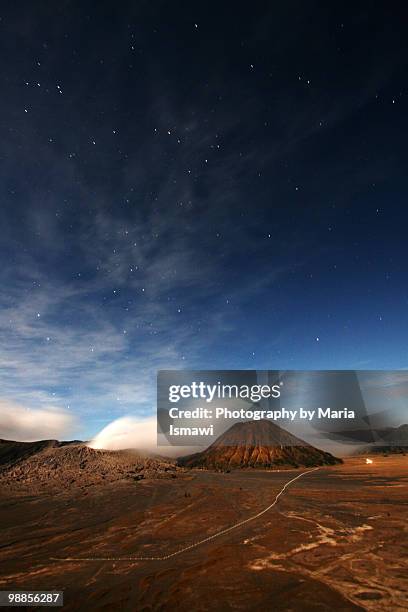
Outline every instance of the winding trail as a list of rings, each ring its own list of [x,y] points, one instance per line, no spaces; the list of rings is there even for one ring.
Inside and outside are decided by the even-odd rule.
[[[319,466],[301,473],[287,482],[278,493],[272,503],[258,513],[238,522],[207,537],[175,551],[169,554],[161,556],[139,556],[117,557],[77,557],[51,558],[55,561],[83,562],[100,561],[114,561],[118,562],[122,561],[126,562],[141,561],[164,561],[188,551],[199,546],[215,539],[256,519],[263,515],[273,508],[277,503],[280,497],[290,485],[302,477],[319,469]]]

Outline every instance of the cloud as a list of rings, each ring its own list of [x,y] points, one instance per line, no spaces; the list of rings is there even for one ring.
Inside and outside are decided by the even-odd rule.
[[[74,416],[58,408],[49,407],[42,409],[35,409],[25,408],[19,405],[4,401],[0,401],[0,437],[4,439],[29,442],[41,439],[63,439],[72,435],[76,427],[76,420]]]
[[[241,175],[257,154],[255,145],[236,157],[242,126],[241,116],[227,112],[223,118],[224,135],[191,112],[188,100],[184,104],[160,91],[152,102],[151,118],[158,131],[144,135],[137,150],[125,161],[112,194],[105,180],[111,173],[102,171],[98,157],[97,181],[85,173],[79,154],[68,158],[66,153],[77,149],[69,130],[62,150],[47,147],[42,153],[41,166],[45,169],[33,186],[28,176],[18,184],[25,211],[20,225],[14,222],[14,203],[10,214],[0,209],[0,218],[10,237],[9,251],[0,272],[1,285],[7,288],[0,298],[0,341],[4,349],[0,358],[2,398],[35,408],[56,407],[79,414],[86,426],[79,436],[88,440],[102,423],[132,413],[140,418],[152,414],[155,403],[155,377],[158,369],[225,367],[225,360],[217,356],[229,345],[228,367],[242,367],[239,354],[230,343],[240,343],[236,328],[243,309],[246,319],[265,288],[280,280],[287,268],[270,262],[270,243],[257,238],[255,218],[245,214],[245,225],[234,222],[246,211],[247,201],[241,193]],[[238,275],[230,273],[230,262],[243,257]],[[121,138],[133,143],[135,134],[119,127]],[[256,252],[256,269],[244,264]],[[171,152],[165,173],[160,161]],[[16,253],[15,241],[25,246]],[[235,143],[229,151],[223,141]],[[34,132],[24,136],[36,140]]]
[[[146,419],[142,420],[129,416],[125,416],[115,420],[102,429],[89,444],[90,448],[110,450],[117,450],[130,448],[152,452],[156,450],[156,419]]]
[[[0,338],[5,348],[0,359],[2,391],[3,399],[38,408],[55,405],[90,415],[102,415],[107,409],[110,413],[137,410],[140,416],[151,412],[154,405],[155,371],[160,368],[181,367],[183,352],[188,348],[192,355],[198,355],[202,346],[208,344],[209,334],[202,337],[194,334],[194,330],[185,325],[175,305],[160,302],[148,296],[128,309],[128,299],[118,296],[117,300],[104,308],[96,294],[104,287],[79,287],[38,276],[35,284],[28,278],[9,286],[8,294],[0,299]],[[221,330],[218,320],[212,327],[214,335]]]
[[[89,444],[90,448],[109,450],[133,449],[150,454],[157,454],[165,456],[174,457],[188,454],[202,450],[202,447],[170,446],[157,446],[157,423],[156,418],[139,419],[131,416],[126,416],[117,419],[110,423],[99,432]]]

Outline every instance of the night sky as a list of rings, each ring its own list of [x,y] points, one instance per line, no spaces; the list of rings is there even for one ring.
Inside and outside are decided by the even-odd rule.
[[[331,368],[408,368],[407,195],[407,13],[403,3],[254,2],[250,3],[140,2],[80,2],[5,3],[0,11],[1,247],[1,404],[4,410],[62,409],[79,417],[78,435],[89,436],[121,415],[152,415],[155,410],[155,377],[158,368],[288,369]]]

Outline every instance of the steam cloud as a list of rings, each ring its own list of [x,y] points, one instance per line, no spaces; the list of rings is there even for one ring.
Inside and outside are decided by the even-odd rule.
[[[126,416],[114,420],[98,433],[89,444],[90,448],[110,450],[136,449],[145,453],[173,457],[184,455],[202,450],[202,447],[171,446],[157,446],[157,422],[155,417],[141,420],[135,417]]]
[[[149,419],[141,420],[134,417],[126,416],[114,420],[101,430],[89,444],[90,448],[110,450],[133,449],[143,450],[150,452],[157,452],[156,437],[156,419],[151,418]]]
[[[6,401],[0,400],[0,438],[11,440],[24,441],[29,442],[44,439],[63,439],[67,437],[74,431],[76,420],[74,416],[58,408],[51,407],[36,409],[31,409]]]

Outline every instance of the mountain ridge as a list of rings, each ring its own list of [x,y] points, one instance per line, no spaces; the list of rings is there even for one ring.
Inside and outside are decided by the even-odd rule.
[[[115,451],[90,448],[86,443],[75,441],[44,440],[33,442],[18,442],[7,440],[0,440],[0,480],[3,485],[14,486],[24,485],[33,486],[67,488],[73,485],[83,487],[126,479],[141,480],[145,478],[164,478],[175,477],[180,470],[171,459],[143,456],[132,450],[121,450]]]
[[[388,428],[386,435],[383,435],[381,439],[376,443],[364,447],[359,450],[360,454],[380,453],[389,454],[403,454],[408,453],[408,424],[401,424],[400,426]]]

